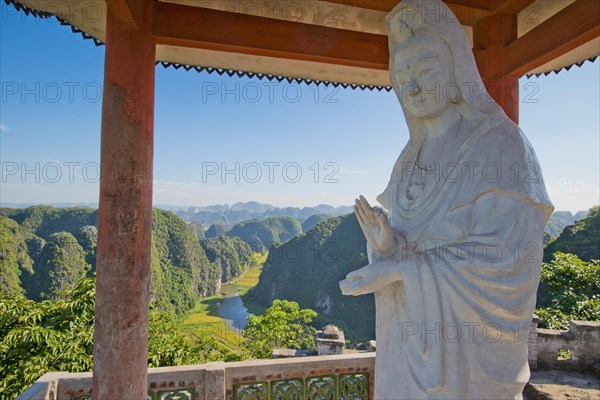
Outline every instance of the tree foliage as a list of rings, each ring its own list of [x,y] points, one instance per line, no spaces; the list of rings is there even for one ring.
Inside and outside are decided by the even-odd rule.
[[[54,302],[47,300],[39,303],[21,296],[11,297],[0,297],[0,398],[13,398],[45,373],[51,371],[61,371],[80,372],[90,370],[92,365],[94,304],[95,286],[93,279],[87,278],[79,281],[75,287],[67,292],[64,299]]]
[[[64,299],[53,302],[49,300],[38,302],[19,296],[11,297],[0,295],[0,399],[12,399],[32,384],[44,373],[54,371],[83,372],[92,369],[95,278],[85,278],[76,283],[74,288],[68,291]],[[178,323],[173,315],[153,309],[149,315],[149,344],[148,367],[155,367],[202,363],[210,361],[235,359],[235,355],[209,335],[195,335],[193,340],[179,331]]]
[[[543,263],[542,268],[536,313],[540,319],[540,327],[558,329],[568,329],[568,321],[575,320],[600,321],[600,261],[596,260],[586,262],[581,260],[575,255],[556,252],[552,263]]]
[[[155,310],[151,310],[149,317],[149,349],[148,366],[152,368],[157,367],[198,364],[214,361],[221,361],[238,360],[232,352],[210,335],[197,332],[193,335],[189,336],[185,335],[179,331],[179,324],[172,314]]]
[[[245,339],[244,346],[256,358],[271,358],[273,348],[282,348],[316,350],[315,329],[310,324],[317,315],[315,311],[308,309],[300,309],[298,303],[285,300],[275,300],[269,308],[261,315],[248,317],[248,323],[243,333]]]

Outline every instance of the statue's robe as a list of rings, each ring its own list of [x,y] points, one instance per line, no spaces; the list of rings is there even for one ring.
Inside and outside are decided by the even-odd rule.
[[[390,211],[390,222],[400,243],[395,254],[386,257],[369,250],[369,262],[396,260],[403,280],[389,284],[375,293],[377,354],[376,361],[375,396],[376,400],[423,399],[519,399],[529,376],[527,344],[539,280],[543,248],[543,230],[552,209],[533,149],[517,126],[505,118],[487,118],[473,132],[456,134],[446,144],[446,150],[438,165],[415,167],[419,154],[418,146],[409,142],[396,163],[388,186],[377,200]],[[414,185],[420,179],[424,185]]]

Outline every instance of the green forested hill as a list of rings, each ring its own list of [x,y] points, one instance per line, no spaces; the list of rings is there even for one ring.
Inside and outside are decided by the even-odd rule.
[[[23,273],[22,278],[22,286],[27,296],[36,301],[47,300],[59,300],[67,290],[72,289],[79,280],[85,277],[91,267],[86,261],[86,252],[70,232],[59,232],[50,235],[48,239],[43,245],[40,253],[36,258],[33,269],[33,274]]]
[[[215,223],[211,225],[210,226],[205,233],[205,238],[210,239],[219,237],[226,234],[229,230],[229,226],[226,225],[221,223]]]
[[[206,230],[203,225],[199,222],[193,222],[189,224],[189,225],[192,230],[196,235],[199,241],[205,239],[206,231]]]
[[[575,223],[575,218],[573,214],[569,211],[554,211],[550,217],[544,231],[552,237],[556,237],[559,236],[563,229],[567,226],[571,225]]]
[[[221,236],[215,239],[210,239],[202,240],[201,244],[210,262],[216,266],[221,275],[221,282],[227,282],[239,276],[248,269],[252,261],[253,252],[250,246],[237,237]]]
[[[47,240],[51,234],[59,232],[68,232],[74,235],[84,226],[97,226],[98,222],[97,213],[97,209],[85,208],[58,208],[47,206],[35,206],[23,209],[18,209],[0,208],[0,215],[7,217],[12,219],[37,236]]]
[[[79,278],[92,275],[95,271],[95,259],[97,239],[97,210],[82,208],[56,208],[44,206],[34,206],[26,209],[0,209],[0,292],[11,295],[24,291],[28,297],[35,300],[60,298],[65,290],[72,288]],[[197,299],[215,294],[221,279],[221,266],[210,262],[198,240],[197,236],[189,225],[171,212],[154,209],[152,231],[152,299],[158,309],[178,313],[184,313],[195,305]]]
[[[331,217],[326,214],[315,214],[306,219],[302,224],[302,228],[305,233],[309,231],[321,222]]]
[[[215,265],[210,263],[196,236],[187,223],[171,212],[153,209],[152,233],[152,277],[151,290],[153,299],[160,309],[176,312],[178,314],[186,312],[193,307],[199,298],[212,295],[216,293],[220,280],[220,274]]]
[[[352,297],[342,295],[338,285],[339,281],[344,279],[347,274],[367,264],[366,249],[366,242],[354,214],[341,217],[332,217],[321,223],[305,234],[296,237],[286,243],[272,247],[262,271],[258,285],[247,293],[247,299],[266,307],[275,299],[284,299],[298,302],[300,307],[314,309],[319,315],[319,324],[334,323],[342,328],[349,339],[356,341],[374,339],[374,300],[372,295]]]
[[[576,222],[586,217],[589,211],[578,211],[575,215],[569,211],[554,211],[550,217],[545,227],[544,232],[544,244],[546,244],[553,240],[560,235],[565,227],[572,225]]]
[[[227,232],[227,236],[231,237],[236,236],[250,245],[253,251],[260,252],[266,251],[270,245],[277,243],[283,243],[302,233],[302,228],[298,220],[293,217],[269,217],[263,220],[252,219],[235,224],[232,229]]]
[[[27,231],[14,221],[6,217],[0,216],[0,293],[5,293],[10,296],[14,296],[22,292],[20,275],[26,271],[32,272],[33,261],[28,253],[28,246],[26,241],[29,235]]]
[[[345,329],[349,338],[353,340],[362,340],[374,337],[374,308],[372,296],[349,297],[341,294],[338,283],[346,274],[367,264],[365,239],[353,214],[347,216],[330,218],[320,223],[304,235],[298,236],[284,244],[272,247],[257,286],[247,294],[248,299],[266,307],[275,299],[284,299],[298,302],[301,307],[310,308],[318,312],[322,322],[333,322]],[[577,254],[582,260],[600,259],[600,206],[589,211],[589,216],[566,228],[560,236],[545,249],[546,261],[550,260],[555,251]]]
[[[552,256],[554,252],[571,253],[577,255],[581,260],[588,261],[595,259],[600,260],[600,205],[589,210],[588,216],[578,221],[573,225],[567,226],[557,238],[546,246],[544,253],[544,261],[548,262],[552,260]]]
[[[236,203],[230,206],[226,204],[222,205],[215,205],[204,207],[171,207],[170,210],[175,212],[179,216],[188,222],[198,221],[207,226],[218,223],[231,226],[249,219],[264,219],[269,217],[284,216],[296,217],[301,222],[315,214],[325,214],[329,216],[337,216],[346,214],[352,212],[352,206],[345,206],[335,207],[323,204],[313,207],[278,207],[253,201],[243,203]]]

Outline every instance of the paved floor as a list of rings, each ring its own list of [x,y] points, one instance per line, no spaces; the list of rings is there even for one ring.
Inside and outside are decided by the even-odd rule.
[[[526,387],[524,393],[526,399],[531,400],[600,400],[600,379],[582,373],[566,371],[554,371],[532,371],[530,381]]]

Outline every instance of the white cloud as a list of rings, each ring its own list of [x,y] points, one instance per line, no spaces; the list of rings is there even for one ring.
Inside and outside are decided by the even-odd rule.
[[[0,123],[0,132],[8,132],[11,130],[7,127],[9,126],[3,125],[5,124]]]
[[[587,183],[582,181],[573,182],[561,177],[557,182],[551,184],[547,184],[548,193],[554,205],[556,210],[562,210],[574,212],[582,210],[587,210],[592,207],[600,204],[600,185]]]

